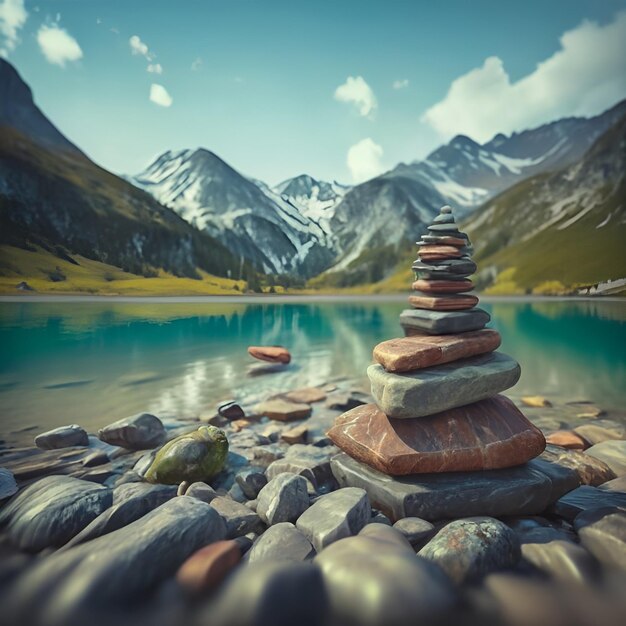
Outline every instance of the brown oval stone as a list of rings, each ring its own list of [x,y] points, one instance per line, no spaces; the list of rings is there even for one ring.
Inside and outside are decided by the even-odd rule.
[[[250,346],[248,349],[248,353],[254,358],[273,363],[277,363],[288,364],[291,360],[291,356],[289,352],[286,348],[279,346]]]
[[[562,430],[549,434],[546,438],[547,443],[559,446],[568,449],[582,450],[588,447],[584,439],[578,434],[572,431]]]
[[[530,423],[514,404],[504,396],[498,395],[491,398],[429,416],[412,419],[390,419],[374,403],[358,407],[339,416],[327,434],[334,443],[353,458],[389,475],[471,471],[504,468],[522,464],[539,455],[544,450],[545,440],[540,430]]]
[[[458,295],[440,296],[418,295],[411,295],[408,299],[410,304],[415,308],[440,311],[453,310],[464,310],[472,308],[477,305],[479,301],[478,297],[471,295]]]
[[[374,360],[378,362],[389,372],[405,372],[450,362],[476,355],[494,351],[498,348],[501,342],[501,338],[498,332],[492,329],[484,329],[477,331],[446,335],[417,335],[393,339],[382,342],[375,347],[373,353]]]
[[[177,582],[186,590],[191,593],[197,593],[212,589],[222,581],[229,572],[241,559],[242,554],[238,543],[233,540],[225,540],[213,543],[195,552],[182,564],[176,575]]]
[[[459,293],[471,291],[474,287],[472,281],[468,280],[449,281],[443,280],[435,280],[417,279],[412,286],[413,290],[436,293]]]

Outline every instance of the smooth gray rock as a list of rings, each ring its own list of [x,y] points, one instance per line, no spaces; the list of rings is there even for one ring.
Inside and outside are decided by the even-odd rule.
[[[249,564],[236,570],[216,600],[207,604],[197,623],[223,626],[326,626],[330,624],[327,593],[320,569],[310,562],[302,563],[281,561],[274,563],[265,561]]]
[[[435,528],[433,524],[423,519],[416,517],[407,517],[397,521],[393,526],[397,530],[402,533],[414,548],[423,546],[435,533]]]
[[[180,565],[199,548],[224,538],[226,531],[224,522],[214,509],[199,500],[183,496],[173,499],[127,526],[111,533],[65,551],[51,555],[28,570],[17,582],[10,594],[10,603],[5,613],[16,623],[44,622],[55,626],[92,623],[108,611],[120,610],[141,600],[143,594],[156,588],[158,584],[174,574]]]
[[[397,418],[410,418],[426,416],[452,408],[472,403],[490,397],[515,385],[520,375],[520,366],[515,360],[499,352],[491,353],[402,374],[388,372],[379,364],[369,365],[367,373],[372,385],[372,394],[377,404],[387,416]]]
[[[546,543],[557,541],[564,541],[577,542],[577,537],[570,525],[565,522],[560,524],[539,516],[526,516],[528,517],[507,518],[503,520],[517,535],[521,544],[529,543],[533,544]]]
[[[528,466],[539,471],[548,477],[552,484],[552,489],[550,495],[550,502],[556,501],[565,494],[580,486],[580,476],[574,469],[543,458],[538,457],[526,463]]]
[[[339,540],[323,550],[314,561],[322,570],[330,598],[333,615],[339,624],[356,624],[371,626],[430,624],[433,619],[441,620],[456,605],[457,597],[451,582],[436,565],[415,555],[413,550],[401,533],[388,526],[373,524],[365,527],[358,536],[349,537]]]
[[[0,527],[5,526],[10,540],[24,550],[36,552],[48,547],[61,547],[82,530],[93,520],[112,504],[112,493],[110,489],[94,483],[67,476],[47,476],[25,488],[10,502],[0,510]]]
[[[606,507],[626,507],[626,493],[618,492],[614,492],[587,485],[583,485],[566,494],[553,504],[552,510],[555,514],[569,521],[573,521],[581,512],[591,509]]]
[[[626,510],[617,508],[601,508],[582,512],[574,519],[574,526],[577,530],[581,543],[605,566],[616,569],[626,571]]]
[[[163,424],[159,418],[146,412],[132,417],[124,418],[106,426],[98,432],[98,437],[104,442],[133,450],[148,449],[157,447],[164,441],[166,434]]]
[[[482,309],[478,308],[459,311],[434,311],[418,309],[406,309],[400,315],[400,323],[405,329],[414,329],[431,334],[447,334],[465,332],[482,329],[490,320],[490,315]],[[450,276],[435,276],[433,279],[444,280],[450,280]]]
[[[626,476],[621,476],[623,477],[616,478],[606,482],[599,486],[599,489],[608,491],[612,491],[626,493]]]
[[[62,426],[40,434],[36,436],[34,442],[37,447],[48,450],[76,446],[89,446],[89,441],[87,433],[83,428],[76,424]]]
[[[12,496],[18,491],[18,487],[15,479],[13,473],[9,470],[5,468],[0,468],[0,500],[3,500]]]
[[[342,538],[356,534],[369,522],[371,509],[367,493],[363,489],[348,487],[320,497],[313,505],[299,517],[295,526],[306,535],[318,552],[328,545]]]
[[[429,521],[476,515],[527,515],[541,513],[550,503],[552,484],[547,476],[528,465],[499,470],[416,475],[404,477],[392,477],[377,471],[342,453],[331,460],[332,471],[342,487],[359,487],[366,490],[373,506],[380,509],[393,521],[408,517],[419,517]]]
[[[255,562],[304,561],[312,558],[316,553],[311,543],[302,532],[297,529],[291,522],[281,522],[270,527],[256,540],[250,551],[248,559],[250,563]]]
[[[103,512],[86,527],[61,548],[63,550],[122,528],[142,517],[176,496],[176,487],[167,485],[148,485],[146,489],[141,490],[134,495],[123,499]]]
[[[472,517],[453,521],[445,526],[419,551],[417,555],[437,563],[457,584],[478,579],[490,573],[515,566],[520,559],[520,543],[514,531],[500,521],[490,517]]]
[[[261,490],[268,483],[267,478],[261,469],[251,467],[241,471],[236,475],[235,480],[240,487],[247,498],[251,500],[256,498]]]
[[[580,546],[570,541],[556,540],[546,543],[522,543],[521,550],[523,559],[534,567],[554,579],[569,583],[576,583],[593,584],[597,581],[599,573],[598,563],[589,552]]]
[[[425,272],[432,273],[441,271],[446,272],[463,277],[468,276],[476,272],[477,265],[468,257],[463,258],[426,262],[418,260],[413,263],[412,268],[414,271],[420,273]]]
[[[585,451],[586,454],[602,461],[608,465],[617,477],[626,476],[626,440],[609,440],[594,445]]]
[[[309,506],[309,496],[307,492],[307,481],[303,476],[291,473],[282,473],[273,478],[259,493],[256,510],[263,521],[270,525],[282,522],[295,522]]]
[[[219,496],[210,501],[210,505],[218,512],[225,522],[227,530],[226,536],[229,540],[246,534],[252,532],[258,532],[264,528],[260,518],[256,513],[246,506],[225,496]]]
[[[269,480],[284,472],[298,474],[309,480],[318,493],[325,493],[334,490],[337,485],[330,468],[330,458],[339,451],[335,446],[328,446],[321,448],[312,445],[298,444],[292,444],[284,457],[270,464],[265,472]]]

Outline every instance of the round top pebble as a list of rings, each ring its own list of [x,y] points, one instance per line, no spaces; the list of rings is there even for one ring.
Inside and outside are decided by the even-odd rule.
[[[448,214],[452,213],[452,208],[448,205],[444,205],[446,206],[441,207],[440,212],[442,214]]]

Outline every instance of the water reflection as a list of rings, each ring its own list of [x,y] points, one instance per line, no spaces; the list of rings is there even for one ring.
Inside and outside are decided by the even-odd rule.
[[[302,303],[126,303],[1,303],[0,308],[0,344],[3,356],[0,365],[0,411],[3,433],[32,423],[44,427],[76,421],[92,429],[120,416],[142,410],[173,413],[182,416],[210,412],[219,400],[233,395],[247,400],[268,392],[324,382],[332,378],[346,376],[366,382],[365,370],[371,359],[372,346],[383,339],[399,335],[398,316],[404,305],[402,301],[357,300]],[[503,337],[503,350],[522,362],[523,376],[514,392],[552,395],[570,399],[590,399],[608,408],[622,406],[626,397],[625,380],[626,304],[619,302],[508,301],[485,303]],[[276,375],[249,377],[245,374],[252,361],[245,352],[248,345],[285,345],[292,351],[294,366]]]

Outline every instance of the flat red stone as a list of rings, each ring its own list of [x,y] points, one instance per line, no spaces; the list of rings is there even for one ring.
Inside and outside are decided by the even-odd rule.
[[[471,291],[474,287],[472,281],[468,280],[451,281],[437,280],[431,280],[419,279],[414,282],[412,286],[413,290],[436,293],[458,293]]]
[[[238,543],[233,540],[226,540],[213,543],[193,553],[181,566],[176,575],[177,582],[190,593],[197,593],[212,589],[222,581],[230,571],[241,559],[242,555]]]
[[[472,308],[477,305],[479,301],[478,297],[471,295],[450,295],[446,296],[412,295],[408,299],[410,304],[415,308],[439,311],[456,310],[464,310]]]
[[[411,419],[390,419],[374,404],[360,406],[339,416],[327,434],[333,443],[355,459],[389,475],[395,476],[412,474],[486,470],[504,468],[522,464],[542,453],[545,447],[545,440],[541,431],[531,424],[510,400],[504,396],[498,395],[482,401],[429,416]]]
[[[547,443],[559,446],[567,449],[578,450],[583,450],[588,447],[586,441],[577,433],[573,431],[561,430],[549,434],[546,438]]]
[[[420,259],[425,261],[432,260],[439,260],[455,258],[459,258],[462,256],[462,252],[457,247],[441,245],[425,245],[420,247],[419,254]]]
[[[501,338],[498,332],[492,329],[483,329],[476,331],[445,335],[417,335],[387,340],[378,344],[374,349],[373,354],[374,360],[382,365],[388,372],[405,372],[450,362],[476,355],[494,351],[498,348],[501,342]]]
[[[250,346],[248,349],[248,353],[254,358],[273,363],[278,363],[287,364],[291,361],[291,356],[289,352],[286,348],[279,346]]]

